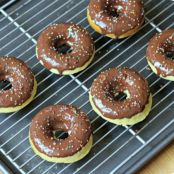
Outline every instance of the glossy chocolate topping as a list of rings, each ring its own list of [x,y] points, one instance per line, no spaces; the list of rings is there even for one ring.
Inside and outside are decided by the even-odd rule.
[[[6,80],[10,82],[12,86],[11,88],[7,90],[1,89],[0,92],[0,107],[13,107],[22,105],[26,100],[30,98],[33,90],[34,84],[34,77],[31,71],[23,61],[18,59],[14,57],[0,57],[0,81]]]
[[[100,74],[94,81],[91,88],[91,94],[93,98],[92,99],[94,103],[97,108],[102,114],[104,116],[108,118],[114,119],[123,118],[129,118],[140,112],[144,109],[146,104],[148,103],[149,95],[149,89],[147,81],[142,77],[135,71],[131,69],[127,68],[114,68],[105,71],[101,73]],[[131,96],[123,100],[116,99],[116,97],[120,93],[126,93],[127,90]]]
[[[63,23],[59,24],[55,24],[51,26],[50,26],[43,31],[39,37],[37,44],[37,55],[38,59],[42,61],[45,67],[49,70],[53,68],[58,70],[61,74],[64,70],[72,70],[78,67],[80,67],[90,60],[94,52],[94,43],[88,31],[84,29],[80,26],[72,23]],[[62,53],[59,48],[63,45],[67,45],[70,48],[68,53]]]
[[[54,157],[66,157],[74,155],[77,152],[83,148],[87,143],[88,142],[91,135],[91,129],[90,122],[88,118],[85,113],[74,107],[69,105],[53,105],[47,107],[43,109],[33,118],[30,129],[30,137],[33,143],[37,149],[38,150],[42,153],[46,154],[47,156]],[[64,139],[58,139],[54,138],[54,133],[52,132],[60,130],[61,130],[68,133],[68,137]]]
[[[174,76],[174,60],[167,57],[167,53],[169,53],[169,52],[174,55],[174,29],[170,29],[160,33],[156,34],[150,41],[147,50],[147,58],[155,67],[157,71],[158,75],[162,75],[163,77],[170,76]]]
[[[103,34],[113,34],[117,36],[119,36],[133,29],[138,26],[140,26],[144,20],[144,11],[143,6],[140,0],[90,0],[89,6],[88,8],[90,17],[94,22],[95,24],[101,28]]]

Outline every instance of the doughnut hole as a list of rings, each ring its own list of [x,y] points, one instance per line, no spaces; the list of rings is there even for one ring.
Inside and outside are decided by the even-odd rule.
[[[110,85],[106,93],[106,95],[110,100],[119,101],[123,101],[129,98],[130,98],[130,94],[128,90],[123,90],[125,91],[120,90],[118,86],[114,85]]]
[[[53,138],[56,140],[60,139],[64,139],[68,138],[69,134],[65,131],[60,129],[59,130],[55,130],[51,133],[53,133]]]
[[[12,85],[10,81],[5,79],[6,80],[0,80],[0,90],[4,90],[4,91],[8,90],[12,88]]]
[[[113,2],[110,0],[110,2],[105,5],[105,10],[108,15],[114,18],[118,18],[119,17],[122,10],[122,6],[114,2]]]
[[[50,132],[50,136],[55,140],[64,139],[68,138],[68,136],[69,136],[67,127],[69,127],[68,124],[69,123],[63,124],[63,122],[61,121],[56,120],[58,121],[54,120],[51,120],[53,121],[49,121],[49,124],[47,128],[45,129],[50,130],[47,132]]]
[[[59,53],[60,54],[68,54],[72,52],[74,50],[72,48],[65,40],[61,39],[56,39],[53,44],[53,49]]]
[[[127,95],[123,92],[119,92],[114,96],[114,100],[119,101],[117,100],[121,101],[125,100],[127,97]]]
[[[165,56],[169,59],[170,59],[174,60],[174,44],[170,45],[168,45],[165,49],[164,47]]]

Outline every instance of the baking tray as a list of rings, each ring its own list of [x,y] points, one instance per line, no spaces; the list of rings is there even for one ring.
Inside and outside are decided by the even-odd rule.
[[[1,114],[0,119],[0,157],[2,162],[14,173],[41,174],[82,174],[87,173],[116,174],[134,173],[145,163],[150,159],[170,142],[174,139],[174,118],[173,114],[174,110],[174,89],[173,82],[163,80],[150,71],[145,58],[145,53],[149,39],[156,33],[168,28],[174,27],[174,2],[170,0],[144,0],[146,16],[146,23],[142,26],[140,31],[134,36],[120,40],[113,40],[96,33],[89,25],[86,18],[86,10],[89,0],[56,0],[52,1],[48,0],[11,0],[2,5],[0,9],[0,55],[12,55],[24,60],[34,73],[38,82],[38,91],[36,96],[32,103],[22,110],[18,112],[10,114]],[[57,164],[47,162],[36,156],[33,152],[28,141],[28,135],[29,127],[32,117],[42,108],[53,103],[59,103],[72,104],[80,108],[87,113],[92,125],[94,136],[94,144],[90,154],[80,161],[72,164]],[[88,92],[92,82],[97,75],[103,70],[113,67],[118,67],[128,66],[138,71],[148,80],[153,96],[153,107],[150,114],[146,120],[136,125],[128,127],[117,126],[107,122],[96,115],[90,105],[88,98]],[[85,70],[76,75],[66,76],[58,76],[51,73],[40,65],[37,60],[35,54],[35,44],[40,32],[47,26],[52,23],[70,21],[80,24],[90,32],[94,39],[96,47],[96,54],[93,63]]]

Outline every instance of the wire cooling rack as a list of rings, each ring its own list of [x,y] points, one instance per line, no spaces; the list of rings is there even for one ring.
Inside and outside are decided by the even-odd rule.
[[[134,173],[136,171],[155,154],[174,139],[174,118],[173,114],[174,110],[174,89],[173,82],[163,80],[151,72],[147,65],[145,54],[148,41],[155,33],[168,28],[174,27],[174,3],[170,0],[144,0],[146,16],[146,23],[142,26],[140,31],[134,36],[121,40],[113,40],[98,34],[90,28],[86,18],[86,10],[89,0],[56,0],[52,1],[48,0],[10,0],[0,7],[0,55],[12,55],[24,60],[34,73],[38,82],[38,91],[36,96],[32,103],[22,110],[11,114],[1,114],[0,119],[0,147],[1,159],[14,173],[31,174],[85,174],[89,173],[114,174]],[[32,118],[41,108],[53,103],[61,103],[72,104],[80,108],[87,113],[92,125],[94,136],[94,143],[90,154],[80,161],[72,164],[61,164],[49,163],[36,156],[33,152],[28,141],[29,126]],[[93,80],[101,71],[110,67],[119,67],[121,66],[128,66],[138,71],[148,80],[153,96],[153,106],[150,114],[146,120],[134,126],[127,127],[117,126],[105,121],[95,114],[90,105],[88,98],[88,92]],[[76,75],[66,76],[58,76],[51,73],[40,65],[37,60],[35,54],[35,44],[40,32],[47,26],[55,22],[71,21],[81,25],[89,31],[94,39],[96,47],[96,52],[95,59],[91,65],[83,71]]]

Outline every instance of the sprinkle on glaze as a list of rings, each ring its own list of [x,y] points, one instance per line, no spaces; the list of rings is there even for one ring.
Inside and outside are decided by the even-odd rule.
[[[131,69],[127,68],[113,68],[108,70],[107,70],[100,73],[100,74],[94,81],[91,88],[90,93],[92,97],[93,101],[95,105],[105,117],[113,119],[122,118],[129,118],[134,115],[142,111],[147,103],[150,95],[147,81],[142,77],[135,71]],[[116,96],[121,92],[125,94],[127,90],[128,91],[130,95],[126,99],[121,101],[114,98]]]
[[[53,105],[47,107],[43,109],[33,118],[30,129],[30,137],[37,150],[51,157],[66,157],[71,156],[78,152],[79,151],[88,143],[91,133],[91,127],[90,122],[88,118],[85,113],[73,106],[69,105]],[[63,131],[68,133],[68,137],[64,139],[55,139],[52,132],[58,130],[63,130]]]

